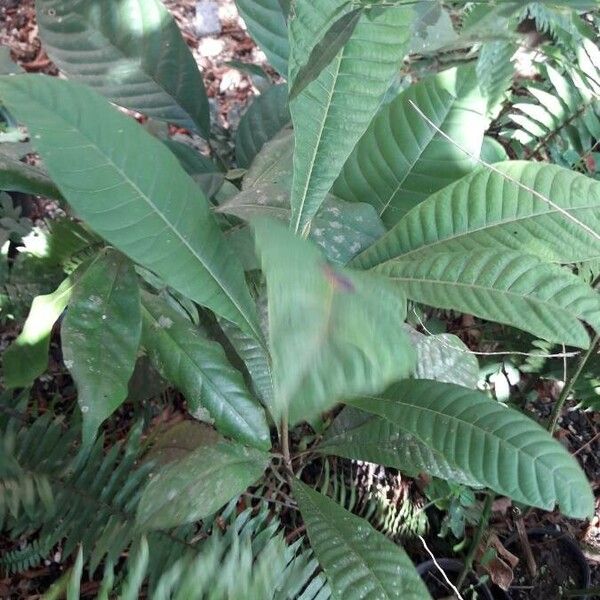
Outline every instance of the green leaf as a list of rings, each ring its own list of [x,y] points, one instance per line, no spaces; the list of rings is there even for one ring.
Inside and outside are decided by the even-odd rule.
[[[80,584],[82,576],[83,566],[83,548],[81,544],[79,546],[75,563],[70,573],[66,591],[66,596],[67,600],[79,600],[80,596]]]
[[[4,382],[7,388],[14,388],[27,386],[47,369],[50,337],[53,326],[62,313],[69,301],[74,285],[73,277],[67,277],[53,293],[36,297],[33,301],[27,318],[21,333],[5,352],[3,358]]]
[[[430,447],[394,423],[376,415],[361,411],[353,407],[345,407],[328,428],[323,440],[315,449],[322,454],[330,454],[350,459],[370,462],[398,469],[409,476],[416,477],[424,473],[439,478],[475,487],[480,485],[473,476],[448,462],[443,452]]]
[[[110,106],[108,102],[83,86],[55,78],[40,76],[0,77],[0,96],[28,126],[37,149],[43,157],[51,176],[75,210],[95,231],[134,260],[157,274],[169,285],[184,295],[238,324],[248,333],[258,335],[255,308],[244,279],[243,270],[212,217],[208,203],[192,179],[184,172],[171,152],[131,119]]]
[[[241,374],[230,365],[221,346],[217,343],[209,340],[193,325],[156,296],[144,294],[142,298],[143,329],[142,343],[161,375],[183,393],[187,400],[189,412],[198,419],[212,423],[221,433],[247,445],[266,450],[270,449],[270,435],[263,408],[253,399],[245,385]]]
[[[198,520],[212,514],[224,505],[227,501],[241,493],[249,486],[259,479],[269,462],[269,455],[254,449],[245,447],[235,443],[222,440],[215,445],[203,446],[192,452],[184,458],[166,465],[157,472],[144,490],[138,506],[136,519],[139,526],[144,529],[167,529]]]
[[[245,23],[250,34],[264,52],[271,65],[283,76],[287,76],[288,68],[288,56],[289,50],[286,17],[280,4],[280,0],[236,0],[237,8]]]
[[[0,190],[21,192],[23,193],[39,195],[55,199],[62,199],[61,193],[49,178],[39,169],[22,162],[0,152]]]
[[[298,68],[291,87],[289,97],[291,101],[310,83],[317,78],[323,70],[336,56],[350,38],[364,11],[364,7],[357,7],[343,14],[326,30],[324,35],[312,49],[306,63]]]
[[[292,173],[293,134],[289,131],[283,131],[270,142],[266,144],[256,158],[244,179],[242,192],[220,205],[217,211],[234,215],[246,221],[262,216],[274,218],[289,224],[291,213],[289,201]],[[347,203],[328,194],[314,219],[309,238],[321,246],[328,260],[340,264],[345,264],[363,249],[368,248],[385,232],[385,228],[371,205],[363,203]]]
[[[211,134],[208,102],[201,75],[190,51],[171,15],[160,0],[104,0],[100,2],[83,2],[79,0],[36,0],[36,14],[44,47],[54,62],[69,76],[93,88],[117,104],[157,118],[172,122],[188,129],[198,129],[206,138]]]
[[[488,121],[485,116],[486,100],[479,90],[473,67],[461,67],[451,69],[424,79],[408,88],[382,109],[371,123],[348,159],[332,190],[340,198],[350,201],[367,201],[373,204],[386,225],[392,226],[407,212],[433,193],[474,170],[478,163],[457,146],[446,139],[419,114],[412,103],[445,134],[475,156],[479,155]]]
[[[99,427],[124,401],[128,393],[128,382],[134,369],[141,332],[140,297],[136,274],[131,262],[115,251],[107,250],[98,256],[80,278],[74,291],[61,328],[61,335],[64,363],[69,370],[77,386],[79,403],[83,418],[83,446],[91,445]]]
[[[311,243],[300,239],[274,221],[259,220],[254,223],[256,241],[267,283],[270,343],[273,366],[275,393],[274,417],[277,423],[288,412],[290,425],[317,416],[345,397],[382,389],[391,382],[407,375],[413,366],[413,352],[402,325],[407,311],[402,289],[374,274],[355,272],[330,266]]]
[[[549,341],[585,348],[589,345],[589,337],[580,319],[587,321],[596,329],[600,329],[600,296],[578,278],[567,270],[552,264],[548,264],[533,256],[512,252],[500,252],[491,250],[442,254],[430,253],[414,259],[398,259],[379,266],[376,271],[391,277],[411,299],[434,307],[461,311],[488,320],[513,326]]]
[[[374,116],[407,50],[413,13],[409,6],[397,6],[362,16],[345,46],[332,61],[289,105],[295,130],[294,175],[291,200],[292,212],[292,224],[295,231],[307,234],[312,220],[333,184],[347,158]],[[296,13],[290,24],[290,34],[292,53],[290,61],[290,80],[306,61],[307,54],[326,26],[334,8],[328,0],[313,2],[303,1],[296,3]]]
[[[450,334],[425,335],[407,325],[407,330],[414,344],[417,357],[414,377],[418,379],[427,379],[457,384],[470,388],[476,388],[479,377],[479,365],[476,357],[457,336]]]
[[[411,211],[387,234],[354,261],[355,266],[369,268],[400,256],[411,260],[433,253],[445,254],[451,252],[476,251],[488,249],[501,253],[505,251],[518,251],[538,256],[544,260],[567,263],[600,258],[600,240],[573,221],[573,217],[600,235],[600,182],[585,176],[554,165],[521,161],[509,161],[495,165],[496,171],[483,169],[469,175],[439,191]],[[542,199],[549,198],[555,207]]]
[[[409,380],[394,384],[382,397],[368,397],[350,402],[354,407],[381,416],[417,438],[421,443],[442,454],[449,463],[473,477],[481,484],[516,501],[552,511],[556,503],[565,515],[575,518],[584,518],[593,513],[594,499],[587,479],[575,460],[558,441],[554,440],[543,428],[527,417],[490,399],[482,393],[451,384],[421,380]]]
[[[235,138],[236,159],[239,167],[247,168],[264,145],[291,120],[287,100],[287,85],[272,86],[255,99],[241,119]]]
[[[295,479],[292,485],[308,534],[311,545],[320,564],[324,570],[334,598],[341,600],[361,600],[367,598],[379,599],[426,600],[430,597],[424,584],[404,550],[377,531],[365,520],[348,512],[337,503]]]

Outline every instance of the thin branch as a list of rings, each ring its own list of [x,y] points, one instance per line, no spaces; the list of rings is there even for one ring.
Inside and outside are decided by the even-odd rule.
[[[461,594],[454,584],[452,584],[444,570],[440,566],[435,557],[427,545],[423,537],[420,535],[418,536],[426,551],[428,553],[436,567],[442,575],[449,587],[452,589],[458,600],[465,600]]]

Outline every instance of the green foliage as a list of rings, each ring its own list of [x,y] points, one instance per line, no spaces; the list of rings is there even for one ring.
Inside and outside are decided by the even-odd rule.
[[[22,74],[1,56],[0,190],[1,198],[0,308],[10,344],[2,356],[5,392],[0,397],[0,518],[3,572],[25,571],[54,556],[62,564],[48,596],[85,596],[84,578],[97,582],[96,597],[300,600],[339,598],[427,598],[427,591],[403,549],[391,539],[428,521],[415,502],[400,508],[383,495],[358,503],[359,487],[328,472],[333,455],[352,468],[370,462],[427,482],[430,502],[445,512],[440,533],[464,537],[480,518],[479,496],[505,495],[516,502],[582,519],[592,514],[594,499],[585,474],[563,446],[529,416],[502,404],[514,402],[509,384],[487,395],[476,388],[484,376],[505,366],[512,374],[563,379],[564,363],[544,355],[564,346],[587,348],[577,366],[567,365],[568,381],[554,409],[557,416],[570,394],[585,407],[597,409],[600,239],[598,169],[600,52],[596,43],[600,18],[585,2],[483,3],[237,0],[241,15],[274,68],[289,81],[274,86],[257,65],[231,64],[251,72],[260,89],[228,141],[212,127],[202,77],[174,21],[159,0],[36,0],[43,48],[71,80]],[[475,355],[491,345],[500,352],[534,345],[534,356],[480,367]],[[179,126],[176,138],[165,124],[145,127],[109,102]],[[513,76],[527,55],[540,73],[532,82]],[[27,204],[61,213],[54,219],[24,210]],[[205,137],[206,156],[182,130]],[[23,160],[31,150],[40,153],[35,168]],[[40,203],[22,194],[39,194],[53,201]],[[533,23],[546,38],[524,32]]]

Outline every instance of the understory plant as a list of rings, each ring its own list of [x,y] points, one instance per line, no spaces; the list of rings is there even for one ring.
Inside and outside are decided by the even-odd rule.
[[[600,255],[600,186],[596,164],[600,125],[600,56],[596,2],[488,2],[300,0],[237,0],[240,15],[278,75],[252,102],[232,135],[212,124],[202,76],[173,19],[159,0],[36,0],[37,17],[44,48],[68,79],[19,73],[10,66],[0,78],[0,100],[11,121],[26,126],[28,141],[0,144],[0,189],[50,198],[63,210],[45,225],[23,224],[18,212],[0,221],[10,248],[21,245],[14,268],[27,261],[59,277],[34,298],[20,334],[3,353],[3,393],[0,404],[0,524],[14,546],[0,557],[0,569],[14,573],[38,564],[58,549],[66,568],[48,593],[76,598],[91,580],[95,597],[322,599],[383,598],[424,599],[430,596],[403,547],[320,491],[314,467],[332,456],[399,469],[404,475],[448,481],[455,497],[483,500],[484,526],[494,496],[583,520],[594,513],[594,496],[580,465],[543,425],[478,387],[478,359],[455,334],[429,332],[426,316],[466,314],[523,336],[540,356],[556,351],[590,365],[600,330],[600,298],[594,287]],[[42,403],[30,390],[48,375],[49,351],[71,375],[76,391]],[[156,419],[149,401],[163,393],[180,392],[189,418],[177,421]],[[517,53],[542,55],[535,80],[515,80]],[[531,50],[518,27],[526,21],[551,41]],[[36,167],[19,160],[34,150],[41,160]]]

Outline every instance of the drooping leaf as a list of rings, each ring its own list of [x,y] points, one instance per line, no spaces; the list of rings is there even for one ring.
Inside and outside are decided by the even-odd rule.
[[[361,600],[367,598],[379,599],[425,600],[431,598],[424,584],[404,550],[377,531],[365,520],[347,511],[336,502],[310,488],[296,479],[292,486],[315,554],[326,575],[334,597],[339,600]]]
[[[508,161],[495,165],[496,171],[482,169],[442,189],[408,213],[389,233],[355,259],[354,266],[369,268],[399,256],[408,259],[415,259],[426,254],[484,250],[519,251],[538,256],[547,261],[568,263],[600,258],[600,240],[575,222],[573,218],[584,224],[600,237],[600,182],[585,176],[554,165],[521,161]],[[543,199],[548,198],[553,205]]]
[[[39,169],[22,162],[0,152],[0,190],[9,191],[14,191],[44,196],[55,199],[62,199],[60,192],[50,179]]]
[[[242,492],[259,478],[269,462],[269,454],[231,442],[221,440],[217,444],[203,446],[190,453],[184,458],[168,464],[157,471],[144,490],[138,506],[136,519],[139,527],[146,530],[167,529],[198,520],[211,514],[220,508],[229,500]]]
[[[412,103],[442,131],[463,148],[475,156],[479,155],[488,121],[485,116],[486,100],[479,90],[473,67],[461,67],[447,70],[410,86],[382,109],[371,123],[348,159],[332,190],[334,194],[345,200],[368,202],[374,205],[386,225],[392,226],[407,212],[433,193],[474,170],[478,163],[457,146],[443,137],[415,108]]]
[[[237,162],[239,167],[247,168],[264,145],[291,120],[287,100],[287,85],[277,85],[269,88],[254,100],[240,121],[235,140]]]
[[[475,487],[481,485],[473,476],[447,461],[443,452],[435,449],[421,442],[416,436],[412,435],[394,423],[376,415],[359,410],[353,407],[345,407],[327,430],[323,440],[316,448],[322,454],[329,454],[350,459],[370,462],[398,469],[409,476],[416,477],[423,473],[436,477]]]
[[[133,120],[111,107],[107,101],[83,86],[55,78],[40,76],[0,77],[0,96],[28,126],[37,148],[43,158],[51,176],[67,200],[90,227],[131,258],[160,276],[167,284],[188,297],[238,324],[248,333],[257,335],[255,309],[244,279],[243,270],[211,215],[207,201],[195,183],[182,169],[172,154]]]
[[[520,502],[552,511],[556,503],[565,515],[576,518],[585,518],[593,512],[594,501],[590,486],[583,472],[573,457],[539,425],[527,417],[490,399],[482,393],[451,384],[424,380],[407,380],[395,384],[379,397],[368,397],[349,401],[353,406],[382,417],[414,436],[422,443],[443,455],[449,464],[475,478],[480,484]]]
[[[237,7],[251,35],[264,52],[271,65],[283,76],[287,76],[288,68],[288,57],[289,49],[286,16],[279,0],[236,0]]]
[[[274,418],[277,422],[288,413],[290,425],[313,417],[330,408],[340,399],[369,390],[380,390],[391,382],[408,374],[413,367],[413,352],[403,328],[406,306],[402,288],[389,284],[383,277],[331,267],[310,242],[299,239],[276,222],[258,219],[254,224],[256,242],[267,284],[269,303],[269,333],[275,388]]]
[[[449,13],[443,6],[441,0],[433,0],[429,2],[418,2],[414,7],[416,18],[414,30],[414,34],[411,40],[410,53],[431,54],[460,40],[459,36],[454,30],[451,17]]]
[[[220,205],[218,211],[236,216],[247,221],[262,216],[274,218],[289,224],[291,213],[289,201],[292,173],[293,134],[289,131],[283,131],[270,142],[266,144],[256,158],[244,179],[242,192]],[[350,203],[342,201],[328,194],[313,221],[309,238],[321,246],[328,260],[340,264],[345,264],[363,249],[367,248],[386,231],[373,206],[365,203]]]
[[[98,256],[86,270],[78,281],[73,293],[61,329],[61,335],[64,363],[69,370],[77,386],[78,400],[83,419],[83,443],[87,446],[91,445],[99,427],[124,401],[128,393],[127,385],[134,369],[141,332],[140,297],[136,274],[131,262],[123,256],[112,250],[107,250]]]
[[[198,419],[212,423],[221,433],[247,445],[265,449],[270,448],[270,436],[263,408],[253,399],[245,385],[241,374],[230,365],[221,346],[205,337],[200,330],[171,308],[158,297],[144,294],[142,300],[143,329],[142,343],[161,374],[185,395],[189,412]]]
[[[307,235],[311,222],[356,143],[364,132],[378,109],[407,49],[413,14],[411,6],[396,6],[361,16],[350,38],[339,53],[322,71],[289,105],[295,129],[296,141],[294,156],[294,173],[291,202],[293,230]],[[293,81],[298,70],[306,61],[307,55],[339,4],[323,0],[312,2],[305,0],[296,3],[294,17],[290,23],[291,53],[289,78]]]
[[[336,56],[350,38],[365,8],[360,6],[347,12],[343,12],[326,30],[323,36],[312,49],[305,63],[299,67],[292,83],[289,95],[290,100],[294,99],[307,85],[317,78],[322,71]]]
[[[425,335],[407,325],[407,331],[413,342],[417,356],[414,377],[418,379],[427,379],[457,384],[469,388],[476,388],[479,376],[479,365],[476,357],[457,336],[450,334]]]
[[[157,118],[172,122],[188,129],[198,129],[206,138],[210,133],[209,107],[201,75],[194,59],[171,15],[160,0],[104,0],[100,2],[83,2],[79,0],[36,0],[36,14],[44,47],[54,62],[71,77],[95,89],[117,104]]]
[[[4,353],[3,360],[4,382],[7,388],[25,387],[45,371],[48,365],[48,356],[51,330],[54,324],[68,304],[73,288],[74,282],[72,277],[67,277],[53,293],[36,297],[33,302],[21,333]]]
[[[455,252],[444,254],[430,253],[414,259],[399,259],[382,264],[377,271],[390,277],[399,284],[409,298],[430,306],[461,311],[488,320],[513,326],[549,341],[585,348],[589,345],[589,336],[580,320],[586,321],[596,329],[600,330],[600,296],[567,269],[544,262],[533,256],[509,251],[480,250],[469,252]]]

